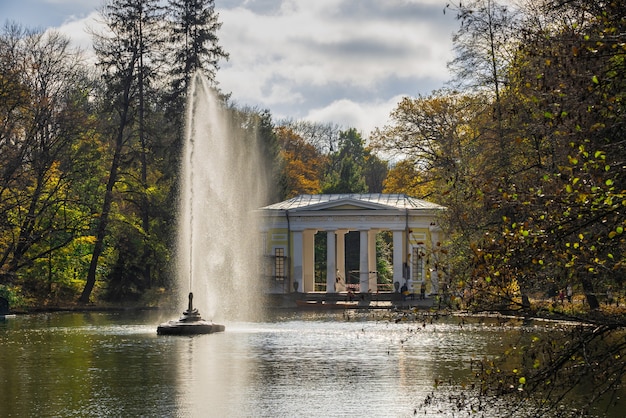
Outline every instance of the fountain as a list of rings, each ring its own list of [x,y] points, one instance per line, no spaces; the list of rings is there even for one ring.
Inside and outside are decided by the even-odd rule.
[[[209,317],[221,315],[226,318],[248,320],[258,316],[259,299],[262,294],[261,281],[261,259],[259,251],[258,220],[254,211],[265,203],[266,178],[257,141],[257,124],[243,113],[226,109],[204,75],[198,72],[193,78],[188,95],[186,122],[186,135],[181,171],[180,213],[178,222],[177,271],[178,291],[189,288],[188,308],[178,321],[169,321],[158,326],[157,333],[166,334],[180,333],[185,335],[224,331],[224,326],[203,320],[192,302],[194,294],[202,306],[209,307]]]
[[[216,332],[221,332],[225,330],[225,326],[206,321],[202,319],[197,309],[193,309],[193,294],[191,291],[188,296],[189,300],[188,309],[183,312],[183,316],[178,321],[171,321],[160,324],[157,328],[157,335],[185,335],[208,334]]]

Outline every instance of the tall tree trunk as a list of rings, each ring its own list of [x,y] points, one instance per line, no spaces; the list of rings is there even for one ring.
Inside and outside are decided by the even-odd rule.
[[[134,56],[132,62],[129,68],[123,95],[122,110],[115,144],[115,148],[105,194],[101,213],[96,230],[96,239],[88,272],[86,283],[82,293],[79,299],[79,303],[88,303],[96,281],[96,271],[100,255],[102,254],[113,196],[113,189],[116,183],[119,169],[124,141],[124,135],[125,129],[128,124],[128,116],[130,105],[130,92],[132,84],[133,69],[136,61]]]
[[[145,79],[144,76],[144,59],[143,26],[143,19],[139,20],[139,41],[140,43],[139,52],[139,128],[140,149],[141,154],[140,158],[141,162],[141,179],[142,193],[140,206],[143,232],[143,246],[142,263],[144,266],[144,278],[145,284],[149,289],[151,286],[150,254],[149,245],[150,228],[149,205],[147,195],[148,186],[147,181],[147,145],[145,127],[145,111],[144,88]]]
[[[113,195],[113,188],[117,180],[117,175],[119,167],[123,140],[120,140],[119,136],[123,136],[122,129],[120,129],[116,143],[115,151],[106,190],[101,213],[96,230],[96,239],[88,272],[86,284],[79,299],[79,303],[88,303],[94,286],[96,281],[96,271],[99,258],[102,252],[105,238]]]
[[[597,297],[594,292],[593,283],[589,279],[585,277],[581,281],[583,289],[586,299],[589,304],[590,309],[594,310],[600,307]]]

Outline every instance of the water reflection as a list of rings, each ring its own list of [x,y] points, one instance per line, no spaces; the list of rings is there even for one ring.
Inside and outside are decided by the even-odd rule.
[[[462,324],[459,319],[447,319],[431,324],[374,320],[368,314],[345,317],[340,313],[295,313],[257,323],[226,323],[227,332],[193,337],[156,336],[156,326],[162,319],[154,312],[138,314],[116,314],[108,313],[39,315],[10,319],[0,324],[0,416],[64,416],[263,417],[330,416],[413,417],[414,410],[433,389],[435,380],[457,379],[468,374],[471,360],[500,350],[534,326],[519,323],[511,326],[494,323],[483,325]],[[453,413],[432,411],[440,417]]]

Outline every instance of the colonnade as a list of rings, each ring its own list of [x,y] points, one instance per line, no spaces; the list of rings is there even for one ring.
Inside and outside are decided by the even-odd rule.
[[[298,291],[310,292],[315,290],[315,268],[314,237],[318,230],[306,229],[292,231],[293,259],[293,280]],[[345,235],[350,230],[339,229],[335,230],[326,230],[327,238],[326,261],[327,268],[326,275],[326,292],[332,293],[346,290],[345,251]],[[359,242],[359,292],[378,292],[377,277],[376,240],[377,229],[359,230],[360,237]],[[393,282],[406,283],[411,291],[413,291],[411,276],[407,272],[407,260],[411,251],[405,240],[406,230],[393,230]]]
[[[332,293],[346,290],[349,272],[346,272],[346,233],[359,231],[358,292],[376,292],[390,289],[379,289],[376,254],[376,234],[380,231],[391,231],[393,251],[392,257],[393,271],[392,282],[401,286],[406,284],[410,293],[419,293],[419,286],[423,283],[428,283],[428,293],[438,293],[438,258],[442,231],[437,224],[437,219],[445,207],[401,194],[330,194],[326,195],[301,195],[261,208],[260,212],[263,218],[263,246],[266,255],[273,255],[273,273],[268,274],[273,280],[270,289],[280,292],[315,292],[315,233],[325,233],[327,238],[326,261],[326,291]],[[354,285],[350,290],[357,291]]]

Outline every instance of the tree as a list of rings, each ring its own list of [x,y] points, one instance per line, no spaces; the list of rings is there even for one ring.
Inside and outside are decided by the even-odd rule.
[[[146,98],[147,90],[151,85],[150,81],[156,74],[156,66],[158,47],[163,41],[160,35],[159,23],[162,18],[161,10],[156,1],[138,0],[133,6],[137,15],[136,25],[139,44],[138,81],[138,134],[140,147],[139,151],[140,167],[140,179],[141,189],[139,204],[144,243],[142,250],[142,259],[140,263],[144,266],[143,273],[147,288],[151,286],[151,267],[149,262],[151,250],[148,243],[151,232],[150,211],[147,193],[150,186],[148,182],[148,133],[146,127],[146,111],[148,107]]]
[[[621,50],[615,48],[617,41],[605,35],[617,29],[612,25],[621,20],[611,7],[604,11],[593,3],[582,6],[572,3],[557,14],[552,5],[545,9],[541,19],[534,13],[528,22],[516,63],[509,71],[510,87],[503,96],[501,104],[508,114],[508,123],[516,132],[516,140],[511,149],[516,157],[512,166],[516,175],[509,186],[491,195],[490,199],[501,208],[503,224],[500,231],[491,230],[489,244],[480,248],[483,254],[490,254],[489,263],[479,262],[486,270],[479,275],[493,279],[496,272],[502,277],[515,278],[525,288],[537,291],[553,286],[563,288],[568,284],[583,289],[590,307],[598,309],[600,305],[596,294],[599,288],[621,288],[621,280],[615,280],[624,265],[619,256],[623,251],[623,221],[620,217],[623,189],[620,185],[623,135],[618,127],[623,123],[618,99],[623,93]],[[544,25],[542,18],[560,22],[563,13],[570,18],[557,25]]]
[[[111,124],[106,127],[113,138],[113,155],[101,210],[96,224],[94,248],[85,286],[78,301],[87,304],[96,281],[96,274],[99,258],[103,251],[111,209],[114,198],[114,189],[118,181],[124,150],[129,147],[137,106],[138,96],[144,97],[138,91],[143,91],[145,71],[144,62],[145,46],[143,34],[148,2],[141,0],[116,0],[106,6],[101,13],[109,32],[102,34],[94,34],[94,48],[99,60],[98,64],[102,70],[104,84],[103,111],[108,114],[105,120],[110,120]],[[142,143],[140,155],[144,156],[145,143]],[[141,164],[143,173],[146,164]],[[138,80],[138,74],[143,74]]]
[[[273,202],[282,200],[280,189],[269,185],[276,185],[280,184],[281,177],[280,150],[276,128],[272,120],[272,116],[269,110],[257,111],[253,112],[256,116],[257,120],[259,148],[261,148],[261,159],[264,169],[260,174],[266,178],[268,183],[266,201],[267,204]]]
[[[388,162],[380,158],[374,153],[370,147],[366,148],[366,152],[363,170],[368,192],[373,193],[382,193],[383,189],[383,185],[388,174]]]
[[[507,82],[508,70],[519,44],[518,29],[518,13],[508,5],[502,5],[494,0],[474,0],[467,3],[459,3],[455,8],[457,12],[457,18],[460,22],[460,28],[453,38],[456,57],[450,62],[449,66],[455,75],[455,81],[457,85],[473,91],[485,93],[493,98],[493,105],[489,108],[492,114],[485,118],[484,122],[491,121],[489,124],[481,123],[481,134],[485,140],[489,138],[498,145],[499,156],[498,160],[500,172],[496,174],[505,186],[508,181],[511,159],[509,146],[511,141],[510,131],[506,125],[501,102],[503,89]]]
[[[383,193],[397,193],[415,197],[427,199],[432,194],[434,190],[428,187],[427,180],[423,179],[425,173],[421,172],[415,168],[414,164],[407,160],[401,160],[394,165],[389,171],[388,175],[385,179]]]
[[[392,124],[374,130],[371,140],[373,148],[391,155],[401,161],[405,161],[401,168],[412,165],[415,172],[420,174],[420,181],[427,190],[449,190],[468,180],[469,176],[476,173],[470,173],[471,159],[476,156],[481,138],[471,123],[485,110],[485,105],[481,103],[481,98],[460,95],[443,90],[435,92],[430,97],[404,98],[391,113]],[[431,193],[420,193],[419,196],[429,196]]]
[[[363,171],[365,165],[366,151],[364,147],[364,142],[358,132],[353,128],[341,132],[339,137],[340,147],[339,151],[331,154],[329,159],[324,181],[324,185],[322,189],[323,193],[363,193],[367,192],[367,185]]]
[[[340,142],[341,128],[338,124],[312,122],[304,120],[284,120],[279,123],[280,126],[286,127],[305,140],[309,144],[313,146],[320,154],[327,155],[337,151],[340,147]]]
[[[449,65],[455,76],[455,83],[464,90],[487,90],[492,92],[497,103],[500,98],[500,94],[506,82],[507,70],[514,57],[517,46],[517,13],[508,5],[503,5],[493,0],[474,0],[457,4],[450,3],[446,7],[456,12],[460,25],[459,31],[453,37],[454,48],[456,55]]]
[[[219,44],[217,33],[222,24],[218,20],[219,16],[215,11],[214,0],[169,0],[169,7],[172,20],[170,24],[169,62],[173,63],[170,70],[171,84],[172,93],[171,97],[175,103],[185,97],[192,77],[196,71],[202,71],[210,81],[215,82],[216,74],[219,67],[219,60],[228,59],[228,55]],[[182,103],[174,108],[178,109],[182,108]]]
[[[555,411],[564,398],[579,414],[593,413],[599,402],[606,402],[607,411],[614,408],[609,400],[617,393],[626,375],[624,333],[624,312],[612,307],[609,295],[604,302],[597,296],[622,291],[624,272],[624,151],[623,117],[624,73],[624,9],[616,2],[573,2],[536,2],[526,13],[519,34],[522,40],[507,71],[507,87],[501,91],[499,106],[509,135],[509,181],[485,195],[486,207],[496,207],[502,218],[486,228],[481,238],[470,243],[472,250],[471,270],[478,309],[493,309],[493,303],[508,298],[516,307],[526,309],[528,315],[542,315],[541,308],[556,317],[576,320],[580,325],[544,339],[534,335],[529,342],[511,348],[498,359],[481,362],[479,375],[480,399],[493,400],[504,396],[512,403],[524,403],[537,416]],[[553,286],[558,290],[569,286],[586,297],[586,305],[542,303],[545,291]],[[515,286],[531,291],[539,300],[521,304]],[[584,385],[584,393],[573,398],[569,395]],[[485,153],[491,158],[498,156],[492,150]],[[500,299],[484,297],[499,294]]]
[[[74,241],[86,230],[89,214],[88,197],[77,192],[85,181],[84,175],[91,172],[83,163],[92,164],[88,159],[90,138],[84,133],[92,126],[88,119],[90,82],[82,65],[80,54],[70,49],[68,39],[57,33],[28,32],[15,25],[8,26],[0,39],[1,95],[7,97],[0,106],[1,117],[4,122],[0,131],[0,144],[2,163],[0,186],[0,206],[2,230],[0,237],[0,271],[7,280],[14,281],[20,276],[26,292],[50,291],[53,280],[51,268],[47,270],[48,286],[42,286],[32,274],[44,259],[49,267],[53,260],[58,260],[57,270],[68,267],[54,256]]]
[[[493,406],[524,404],[523,414],[541,416],[566,402],[585,415],[600,401],[618,393],[625,375],[624,312],[610,305],[612,292],[622,293],[625,262],[623,117],[624,73],[624,9],[615,2],[533,2],[509,20],[508,11],[488,1],[459,6],[462,22],[455,66],[472,79],[460,94],[446,94],[414,100],[405,99],[392,114],[394,124],[376,132],[373,139],[376,147],[403,157],[386,184],[398,191],[427,181],[433,197],[448,208],[441,223],[449,234],[449,260],[467,309],[521,311],[524,316],[547,316],[572,319],[583,325],[543,338],[533,335],[496,357],[476,362],[478,382],[467,383],[477,402],[460,405],[474,411]],[[586,304],[556,304],[544,299],[549,288],[564,289],[568,286],[586,297]],[[582,396],[569,396],[586,382],[594,382]]]
[[[321,171],[325,161],[325,157],[320,154],[313,146],[309,144],[301,137],[286,127],[277,127],[276,132],[277,139],[280,149],[279,156],[281,160],[282,168],[282,173],[280,177],[281,199],[287,199],[302,194],[315,194],[320,192],[321,188]]]

